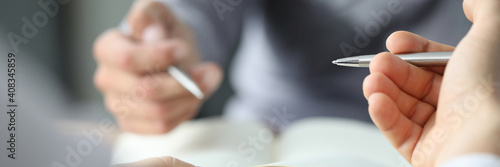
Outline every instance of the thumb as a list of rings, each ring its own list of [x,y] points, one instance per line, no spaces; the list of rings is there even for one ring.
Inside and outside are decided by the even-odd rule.
[[[147,28],[154,24],[156,24],[164,29],[165,33],[163,37],[167,37],[168,33],[177,22],[175,18],[173,13],[165,6],[161,3],[156,1],[150,0],[139,0],[141,1],[136,1],[127,17],[127,21],[129,24],[132,32],[131,33],[132,38],[139,41],[142,40],[143,34]]]
[[[464,0],[464,9],[469,19],[475,23],[473,25],[467,34],[458,45],[448,65],[455,69],[448,75],[466,80],[480,76],[487,76],[493,73],[498,74],[499,69],[500,69],[497,63],[500,61],[500,56],[497,55],[500,51],[500,47],[498,47],[500,43],[500,20],[498,16],[500,16],[500,1],[496,0]]]
[[[219,86],[222,80],[223,76],[223,72],[219,65],[215,63],[211,62],[206,62],[208,63],[203,63],[193,66],[189,72],[190,75],[200,87],[200,88],[206,96],[207,97],[211,95]]]
[[[500,1],[496,0],[464,0],[463,5],[464,12],[466,16],[471,22],[476,23],[476,21],[480,21],[484,20],[487,22],[489,22],[496,19],[490,19],[493,17],[497,17],[500,13]]]

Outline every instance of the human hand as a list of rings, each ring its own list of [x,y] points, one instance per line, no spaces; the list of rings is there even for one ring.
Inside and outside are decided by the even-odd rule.
[[[150,134],[167,133],[183,121],[190,119],[197,113],[202,101],[196,98],[176,81],[173,77],[166,73],[167,66],[176,65],[185,70],[200,87],[206,97],[216,90],[222,78],[222,72],[219,66],[213,63],[200,63],[194,40],[187,26],[178,21],[173,14],[161,3],[150,0],[139,0],[134,4],[127,18],[132,34],[126,34],[116,29],[112,29],[102,34],[95,42],[94,53],[98,66],[94,78],[95,85],[103,93],[106,106],[117,119],[120,126],[123,130],[142,134]]]
[[[131,163],[124,164],[120,164],[112,166],[113,167],[195,167],[194,165],[190,164],[170,156],[166,156],[164,157],[159,157],[151,158],[135,162]]]
[[[464,10],[467,16],[474,24],[467,35],[457,47],[446,69],[437,67],[429,68],[419,68],[405,62],[392,54],[415,52],[426,52],[453,51],[453,47],[437,43],[407,32],[397,32],[390,36],[387,42],[387,46],[391,53],[382,53],[376,56],[370,65],[370,74],[365,80],[363,86],[365,96],[369,102],[369,112],[374,122],[399,153],[415,166],[436,166],[454,157],[465,154],[479,152],[487,152],[500,155],[500,111],[499,96],[495,92],[499,91],[494,80],[498,79],[500,75],[499,61],[500,43],[500,1],[494,0],[465,0],[464,5]]]

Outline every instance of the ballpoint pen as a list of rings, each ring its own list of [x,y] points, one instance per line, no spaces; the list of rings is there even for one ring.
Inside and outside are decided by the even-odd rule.
[[[411,64],[421,67],[442,67],[446,65],[453,52],[423,52],[422,53],[400,54],[395,55]],[[362,55],[364,56],[359,56],[343,58],[335,60],[331,63],[341,66],[356,67],[369,67],[371,60],[377,55]]]
[[[170,75],[174,78],[185,88],[190,92],[196,97],[199,99],[203,99],[204,95],[200,88],[197,85],[188,75],[181,70],[175,66],[169,66],[167,70]]]

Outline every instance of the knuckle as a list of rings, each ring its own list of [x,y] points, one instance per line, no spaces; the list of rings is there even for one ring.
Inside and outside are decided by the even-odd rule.
[[[105,43],[104,40],[102,36],[95,41],[93,47],[93,51],[94,59],[97,61],[102,61],[103,57],[104,57],[104,53],[106,45],[106,41]]]
[[[100,68],[98,68],[94,75],[94,84],[98,90],[99,89],[101,91],[105,91],[107,88],[109,84],[109,81],[107,76],[106,76],[104,71]]]
[[[143,12],[142,12],[138,14],[136,13],[134,13],[128,16],[127,21],[130,25],[133,30],[137,31],[138,28],[143,28],[147,25],[148,21],[148,18],[144,16]]]
[[[150,90],[154,89],[159,86],[159,82],[158,78],[153,75],[149,74],[151,75],[147,75],[141,79],[140,83],[142,87],[146,90]]]
[[[105,105],[106,107],[110,112],[112,114],[120,121],[121,120],[125,120],[128,116],[129,118],[129,113],[131,112],[131,108],[125,104],[120,101],[119,99],[111,98],[107,96],[106,98],[105,96]]]
[[[133,67],[134,63],[134,59],[133,50],[130,48],[122,48],[117,51],[117,63],[120,68],[125,69],[129,69]]]
[[[150,111],[151,116],[156,118],[161,119],[165,118],[171,109],[170,108],[168,105],[157,104],[153,104]]]
[[[163,87],[160,86],[159,88],[164,88],[164,91],[174,92],[179,91],[183,91],[187,93],[189,92],[177,81],[177,80],[172,77],[168,77],[170,78],[163,80],[162,84],[161,84]]]
[[[137,1],[133,6],[132,12],[131,13],[127,18],[127,20],[133,28],[136,28],[136,30],[143,31],[139,29],[142,29],[155,19],[152,17],[157,17],[150,15],[156,13],[159,7],[163,7],[164,5],[159,2],[151,0],[140,0],[142,1]]]
[[[173,60],[172,58],[174,53],[173,47],[171,46],[161,45],[159,46],[154,48],[153,51],[154,56],[156,59],[156,63],[163,67],[167,66],[171,64]]]
[[[166,133],[170,132],[173,128],[173,127],[170,123],[166,122],[163,122],[160,124],[161,125],[157,127],[156,130],[157,133]]]
[[[141,83],[143,83],[144,91],[146,100],[147,99],[156,99],[161,98],[162,95],[165,94],[165,87],[170,89],[169,85],[165,85],[165,83],[169,80],[162,76],[156,76],[158,77],[154,77],[154,80],[150,78],[145,77]],[[150,80],[145,80],[148,79]]]
[[[161,90],[156,87],[157,88],[148,89],[144,89],[145,98],[148,99],[155,99],[159,97],[160,96],[160,92]]]
[[[167,165],[174,164],[175,161],[179,161],[179,160],[171,156],[161,156],[163,157],[158,157],[161,159],[165,166]]]
[[[110,29],[100,35],[95,41],[93,45],[93,49],[94,57],[97,61],[101,61],[106,54],[106,52],[105,52],[109,47],[111,43],[108,41],[119,31],[116,29]]]

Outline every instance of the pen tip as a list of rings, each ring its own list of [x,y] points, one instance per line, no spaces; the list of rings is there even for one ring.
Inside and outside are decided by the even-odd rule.
[[[333,60],[335,61],[332,61],[333,64],[337,64],[337,60]]]

